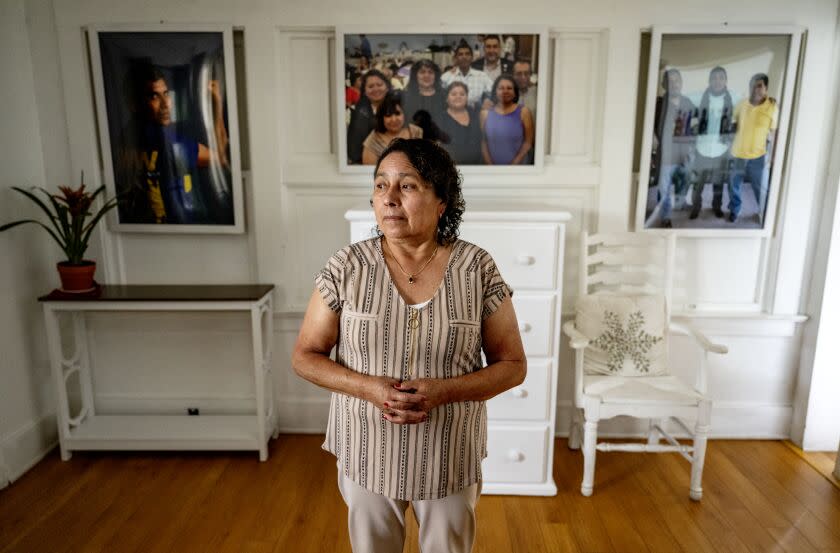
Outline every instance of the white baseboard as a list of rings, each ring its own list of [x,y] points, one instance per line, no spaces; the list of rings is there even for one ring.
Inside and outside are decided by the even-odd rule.
[[[36,464],[50,451],[56,446],[58,442],[55,414],[47,414],[36,420],[31,421],[11,434],[0,439],[0,449],[8,472],[6,476],[7,484],[15,481]],[[4,487],[0,482],[0,488]]]

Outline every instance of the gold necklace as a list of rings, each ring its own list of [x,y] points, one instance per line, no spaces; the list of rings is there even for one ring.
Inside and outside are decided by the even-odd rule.
[[[416,272],[412,273],[408,273],[402,266],[392,252],[389,253],[393,259],[398,266],[402,273],[408,277],[408,283],[412,284],[416,282],[415,277],[419,275],[429,264],[432,260],[438,251],[439,245],[437,245],[431,255],[421,267]],[[387,243],[384,239],[383,244]]]

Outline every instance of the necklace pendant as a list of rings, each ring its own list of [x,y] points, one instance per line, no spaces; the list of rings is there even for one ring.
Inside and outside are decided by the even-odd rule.
[[[409,275],[408,279],[408,283],[411,284],[413,284],[415,281],[413,275]]]

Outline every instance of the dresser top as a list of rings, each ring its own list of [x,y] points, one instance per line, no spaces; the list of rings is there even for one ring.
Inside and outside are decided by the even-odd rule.
[[[177,301],[254,301],[261,298],[275,288],[273,284],[196,285],[106,285],[98,286],[96,291],[89,293],[69,293],[56,290],[37,299],[42,302],[61,301],[89,301],[93,302],[116,301],[154,301],[158,302]]]

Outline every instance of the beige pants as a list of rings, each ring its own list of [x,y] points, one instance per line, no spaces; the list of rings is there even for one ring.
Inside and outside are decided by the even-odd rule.
[[[419,528],[419,544],[421,553],[470,553],[474,542],[476,527],[475,508],[481,489],[481,483],[474,484],[455,494],[438,499],[409,501],[392,499],[369,491],[347,478],[339,466],[338,475],[338,487],[348,508],[348,526],[353,553],[402,553],[405,540],[405,513],[410,502],[413,507]]]

